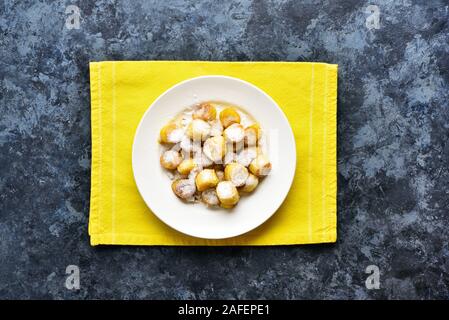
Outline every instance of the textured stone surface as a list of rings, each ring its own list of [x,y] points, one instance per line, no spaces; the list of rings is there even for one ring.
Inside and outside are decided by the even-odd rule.
[[[80,30],[64,28],[68,1],[5,1],[0,4],[0,298],[361,298],[449,298],[449,102],[449,1],[375,1],[380,10],[380,29],[368,29],[365,24],[368,1],[211,1],[75,1],[81,11]],[[89,247],[87,231],[90,175],[90,113],[88,61],[115,60],[177,59],[194,60],[252,60],[323,61],[339,64],[338,169],[338,243],[327,245],[257,248]],[[74,292],[64,288],[65,267],[74,263],[81,268],[81,290]],[[366,290],[364,269],[372,263],[381,270],[380,290]]]

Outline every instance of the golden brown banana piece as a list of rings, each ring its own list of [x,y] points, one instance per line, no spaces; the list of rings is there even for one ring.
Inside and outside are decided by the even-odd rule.
[[[198,174],[195,179],[196,186],[198,190],[200,192],[205,190],[211,188],[215,187],[218,184],[219,180],[214,170],[212,169],[205,169],[198,173]]]
[[[180,142],[184,135],[183,129],[179,127],[174,123],[169,123],[161,129],[160,134],[160,142],[163,143],[176,143]]]
[[[265,176],[269,174],[271,170],[272,166],[270,162],[268,160],[264,155],[258,155],[251,163],[249,167],[250,172],[259,177]]]
[[[174,170],[181,163],[182,159],[182,157],[179,152],[172,150],[168,150],[163,153],[160,158],[160,162],[162,166],[163,167],[169,170]]]
[[[187,132],[186,132],[189,138],[195,141],[202,141],[206,140],[210,133],[211,127],[209,123],[203,120],[200,119],[196,119],[191,122],[187,128]]]
[[[184,175],[188,175],[197,165],[196,161],[193,159],[185,159],[178,165],[177,170],[180,174]]]
[[[234,123],[226,128],[223,133],[223,137],[229,142],[237,144],[238,143],[243,141],[245,135],[245,131],[242,125],[238,124],[239,123]]]
[[[200,119],[206,121],[211,121],[215,119],[216,119],[216,108],[210,104],[208,103],[202,103],[193,113],[192,118],[195,119]]]
[[[250,174],[245,182],[245,184],[239,189],[243,192],[249,193],[255,190],[256,187],[258,186],[259,180],[256,175]]]
[[[245,145],[249,146],[253,146],[257,144],[258,141],[261,137],[261,129],[259,125],[258,124],[254,124],[250,126],[249,125],[246,129],[245,127],[244,139]]]
[[[208,189],[202,192],[201,197],[203,202],[207,204],[209,206],[215,206],[219,204],[220,202],[217,195],[215,188],[210,188],[212,189]]]
[[[247,168],[242,165],[238,163],[231,163],[225,166],[224,176],[225,180],[232,182],[236,187],[239,187],[244,185],[246,180],[247,180],[249,174]]]
[[[225,140],[222,136],[216,136],[214,137],[208,138],[204,143],[203,150],[205,155],[212,161],[218,163],[220,163],[224,156],[226,151],[226,147]]]
[[[232,182],[228,181],[221,181],[223,182],[219,182],[216,189],[217,195],[219,199],[222,206],[228,208],[232,207],[237,204],[240,198],[239,194],[236,188]]]
[[[188,179],[181,179],[173,181],[172,185],[172,189],[175,194],[175,195],[184,200],[188,200],[189,198],[193,197],[196,191],[196,188],[194,183]]]

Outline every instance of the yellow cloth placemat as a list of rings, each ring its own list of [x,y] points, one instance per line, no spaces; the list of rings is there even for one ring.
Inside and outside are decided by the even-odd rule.
[[[109,62],[90,62],[92,147],[91,188],[89,231],[92,245],[107,244],[130,245],[279,245],[336,242],[336,196],[337,188],[336,165],[336,123],[337,65],[318,63],[272,62],[212,62],[190,61],[107,61]],[[147,207],[141,197],[134,182],[132,167],[132,147],[135,131],[144,112],[158,96],[178,82],[202,75],[225,75],[239,78],[254,84],[270,95],[284,111],[291,125],[296,139],[297,155],[297,165],[295,178],[289,194],[280,209],[263,225],[245,235],[223,240],[208,240],[191,237],[173,230],[158,219]]]

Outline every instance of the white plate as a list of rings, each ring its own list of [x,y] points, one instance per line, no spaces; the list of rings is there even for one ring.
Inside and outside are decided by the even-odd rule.
[[[287,195],[293,180],[296,164],[296,151],[293,133],[286,117],[274,100],[259,88],[240,79],[224,76],[203,76],[184,81],[174,86],[162,94],[146,111],[137,129],[134,140],[132,158],[134,176],[139,192],[150,209],[158,218],[174,229],[191,236],[210,239],[219,239],[237,236],[258,227],[273,215],[282,203]],[[159,164],[160,147],[158,143],[159,132],[162,126],[185,108],[198,102],[207,100],[222,101],[235,104],[254,117],[260,124],[269,142],[269,157],[273,167],[271,172],[250,195],[243,197],[233,210],[207,208],[203,203],[192,204],[186,203],[177,198],[171,190],[171,181]]]

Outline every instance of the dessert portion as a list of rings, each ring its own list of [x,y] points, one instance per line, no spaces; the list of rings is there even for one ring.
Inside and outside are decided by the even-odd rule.
[[[169,177],[173,180],[171,188],[175,195],[186,202],[201,202],[211,207],[218,206],[229,209],[234,207],[239,201],[242,194],[249,194],[255,191],[261,179],[269,174],[271,170],[271,163],[262,150],[263,131],[254,119],[243,111],[233,106],[221,103],[205,102],[186,109],[164,126],[160,131],[159,141],[161,145],[160,165],[169,172]]]

